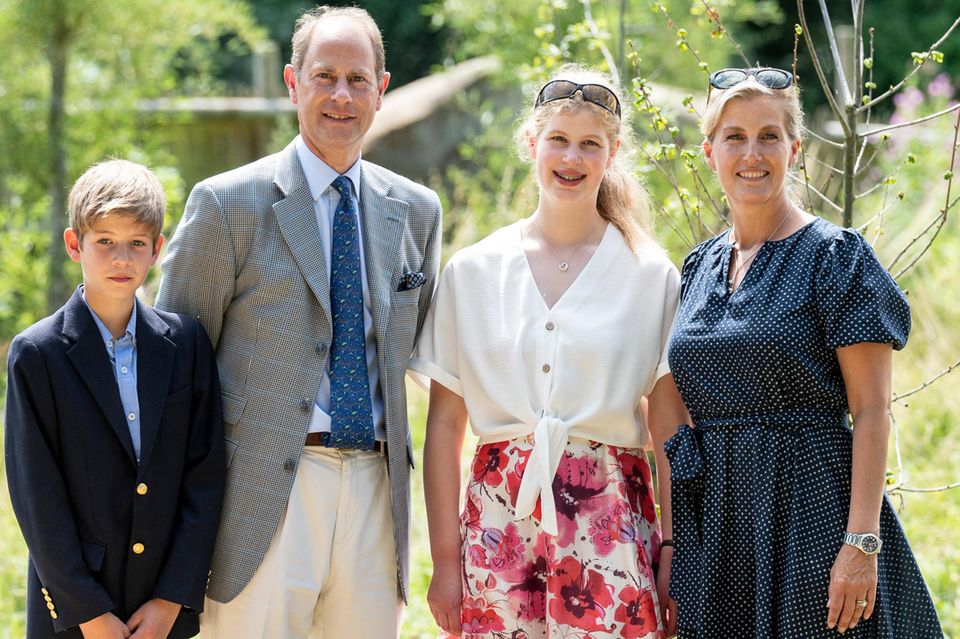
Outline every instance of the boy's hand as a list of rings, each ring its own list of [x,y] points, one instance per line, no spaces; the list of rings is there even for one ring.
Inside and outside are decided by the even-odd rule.
[[[84,639],[115,639],[119,638],[126,639],[131,636],[131,632],[123,622],[111,612],[107,612],[97,617],[90,621],[80,624],[80,629]]]
[[[132,632],[131,639],[166,639],[181,609],[181,605],[163,599],[155,598],[143,604],[128,620],[127,625]]]

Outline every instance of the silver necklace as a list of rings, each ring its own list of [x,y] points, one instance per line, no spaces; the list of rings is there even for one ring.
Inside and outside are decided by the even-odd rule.
[[[728,294],[733,294],[736,280],[741,271],[747,267],[754,259],[765,244],[778,232],[792,212],[792,207],[787,210],[771,234],[754,249],[750,252],[749,257],[740,257],[742,254],[735,242],[730,242],[734,250],[733,258],[736,265],[727,281]]]
[[[557,268],[562,272],[566,272],[570,269],[570,264],[572,260],[583,246],[582,244],[579,244],[574,247],[569,256],[558,263]],[[531,222],[541,236],[543,244],[554,259],[558,256],[554,255],[554,251],[542,230],[536,220],[531,217]]]

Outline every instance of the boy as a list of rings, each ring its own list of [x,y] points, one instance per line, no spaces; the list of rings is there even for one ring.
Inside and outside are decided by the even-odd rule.
[[[160,183],[147,168],[131,162],[116,160],[94,165],[74,184],[69,197],[70,227],[63,232],[67,253],[82,266],[83,283],[63,308],[17,335],[9,349],[5,428],[5,462],[12,504],[29,550],[27,608],[27,638],[178,638],[195,636],[220,514],[225,472],[220,394],[213,352],[203,327],[193,319],[152,309],[134,296],[160,253],[165,200]]]

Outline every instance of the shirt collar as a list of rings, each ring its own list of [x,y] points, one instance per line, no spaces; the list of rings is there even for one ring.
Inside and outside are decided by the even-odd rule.
[[[113,335],[101,320],[93,309],[87,305],[87,307],[91,314],[100,333],[103,340],[107,345],[113,343]],[[137,307],[138,301],[135,296],[132,313],[127,325],[124,337],[129,335],[135,343],[136,333],[136,327]],[[81,295],[86,305],[86,303],[85,295],[81,286]]]
[[[295,138],[296,150],[312,196],[317,202],[340,174],[318,157],[308,148],[300,135]],[[360,157],[344,174],[350,181],[354,197],[359,201]]]

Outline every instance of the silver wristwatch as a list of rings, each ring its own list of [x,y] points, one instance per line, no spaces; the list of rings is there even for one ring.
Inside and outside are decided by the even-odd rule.
[[[861,534],[846,532],[842,543],[854,546],[867,555],[874,555],[880,552],[882,545],[882,541],[877,535],[870,533],[865,533]]]

